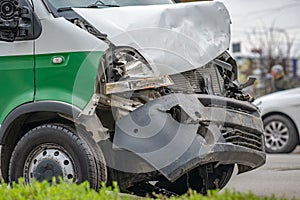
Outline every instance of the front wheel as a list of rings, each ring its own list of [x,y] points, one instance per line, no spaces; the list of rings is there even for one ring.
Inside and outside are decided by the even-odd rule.
[[[85,181],[89,181],[91,187],[95,189],[99,188],[102,181],[106,181],[106,169],[103,164],[104,160],[102,154],[96,154],[94,149],[90,148],[97,143],[91,144],[91,140],[84,139],[88,133],[80,131],[76,131],[72,128],[64,125],[56,124],[47,124],[35,128],[26,133],[18,143],[14,150],[10,161],[9,170],[9,182],[18,180],[22,176],[27,184],[35,180],[41,181],[45,180],[51,183],[53,177],[60,177],[67,181],[71,181],[76,183],[80,183]]]
[[[266,150],[266,152],[271,153],[289,153],[293,151],[296,147],[298,143],[298,134],[296,129],[292,121],[286,117],[282,115],[272,115],[267,117],[263,120],[265,132]]]

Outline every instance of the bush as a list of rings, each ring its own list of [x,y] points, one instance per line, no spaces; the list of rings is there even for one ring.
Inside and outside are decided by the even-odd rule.
[[[0,200],[94,200],[98,199],[104,200],[117,199],[115,200],[122,199],[133,199],[129,197],[120,197],[118,188],[115,184],[115,187],[107,187],[103,186],[101,190],[98,192],[90,188],[89,182],[85,182],[79,185],[74,184],[72,183],[68,183],[60,181],[61,183],[57,184],[55,180],[51,182],[55,183],[51,185],[46,181],[42,182],[34,182],[29,185],[24,184],[24,180],[20,179],[18,184],[14,183],[9,186],[5,183],[2,183],[2,186],[0,188]]]
[[[63,183],[56,184],[54,180],[52,185],[45,181],[41,183],[35,182],[29,185],[24,184],[23,180],[21,178],[18,185],[15,183],[9,186],[3,182],[0,188],[0,200],[101,200],[118,200],[141,199],[141,198],[129,195],[120,195],[119,190],[116,184],[112,187],[106,187],[104,184],[98,193],[96,191],[92,189],[91,190],[88,181],[78,185],[71,183],[67,183],[60,181]],[[276,200],[275,196],[269,197],[258,197],[251,193],[246,194],[238,192],[232,192],[227,190],[222,193],[218,193],[217,191],[210,191],[207,196],[203,196],[198,194],[194,191],[189,191],[187,194],[180,197],[174,197],[168,198],[164,196],[160,195],[156,195],[157,199],[166,200],[233,200]]]

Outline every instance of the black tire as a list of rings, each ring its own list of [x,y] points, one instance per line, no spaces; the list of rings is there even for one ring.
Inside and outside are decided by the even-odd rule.
[[[89,147],[92,151],[94,156],[97,168],[97,177],[99,178],[98,185],[96,188],[97,192],[100,187],[101,187],[101,183],[103,182],[107,183],[107,178],[108,170],[107,172],[106,162],[103,154],[101,149],[99,145],[97,145],[93,138],[92,139],[91,134],[87,133],[82,127],[76,127],[76,130],[82,132],[86,134],[79,134],[79,135],[82,139],[86,141]]]
[[[87,133],[82,130],[83,129],[75,131],[75,129],[65,125],[57,124],[49,124],[39,126],[26,133],[18,143],[13,151],[9,166],[9,182],[17,181],[19,177],[24,177],[26,183],[28,183],[35,179],[39,181],[46,180],[51,183],[52,177],[61,177],[65,179],[72,179],[73,182],[78,183],[89,181],[91,188],[98,190],[102,182],[106,182],[106,171],[104,158],[100,150]]]
[[[299,143],[299,139],[297,130],[295,126],[291,120],[285,116],[276,114],[277,115],[272,115],[265,118],[263,121],[264,126],[265,130],[265,136],[266,152],[269,153],[289,153],[293,151]]]

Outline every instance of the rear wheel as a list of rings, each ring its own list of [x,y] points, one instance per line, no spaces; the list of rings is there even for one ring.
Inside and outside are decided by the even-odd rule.
[[[84,181],[89,181],[92,188],[97,189],[99,188],[102,181],[106,181],[106,170],[102,153],[98,151],[96,143],[92,144],[93,140],[88,139],[87,133],[81,130],[79,131],[67,126],[59,124],[46,124],[33,129],[26,134],[18,143],[14,150],[10,161],[9,170],[9,181],[17,181],[19,177],[24,177],[26,183],[30,183],[35,179],[39,181],[47,180],[51,183],[53,177],[61,177],[65,180],[71,180],[76,183],[80,183]]]
[[[266,152],[271,153],[289,153],[293,151],[296,147],[298,143],[298,134],[296,129],[294,125],[289,118],[286,117],[282,115],[271,115],[263,120],[265,132],[266,150]]]

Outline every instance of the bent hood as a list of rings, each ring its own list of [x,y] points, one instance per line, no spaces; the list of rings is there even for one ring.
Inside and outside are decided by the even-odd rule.
[[[159,71],[161,75],[169,75],[201,67],[224,52],[229,48],[230,38],[230,17],[227,10],[223,4],[219,2],[197,2],[193,3],[170,4],[164,5],[138,6],[98,9],[87,8],[74,8],[75,11],[100,31],[108,35],[108,37],[116,46],[130,46],[135,48]]]

